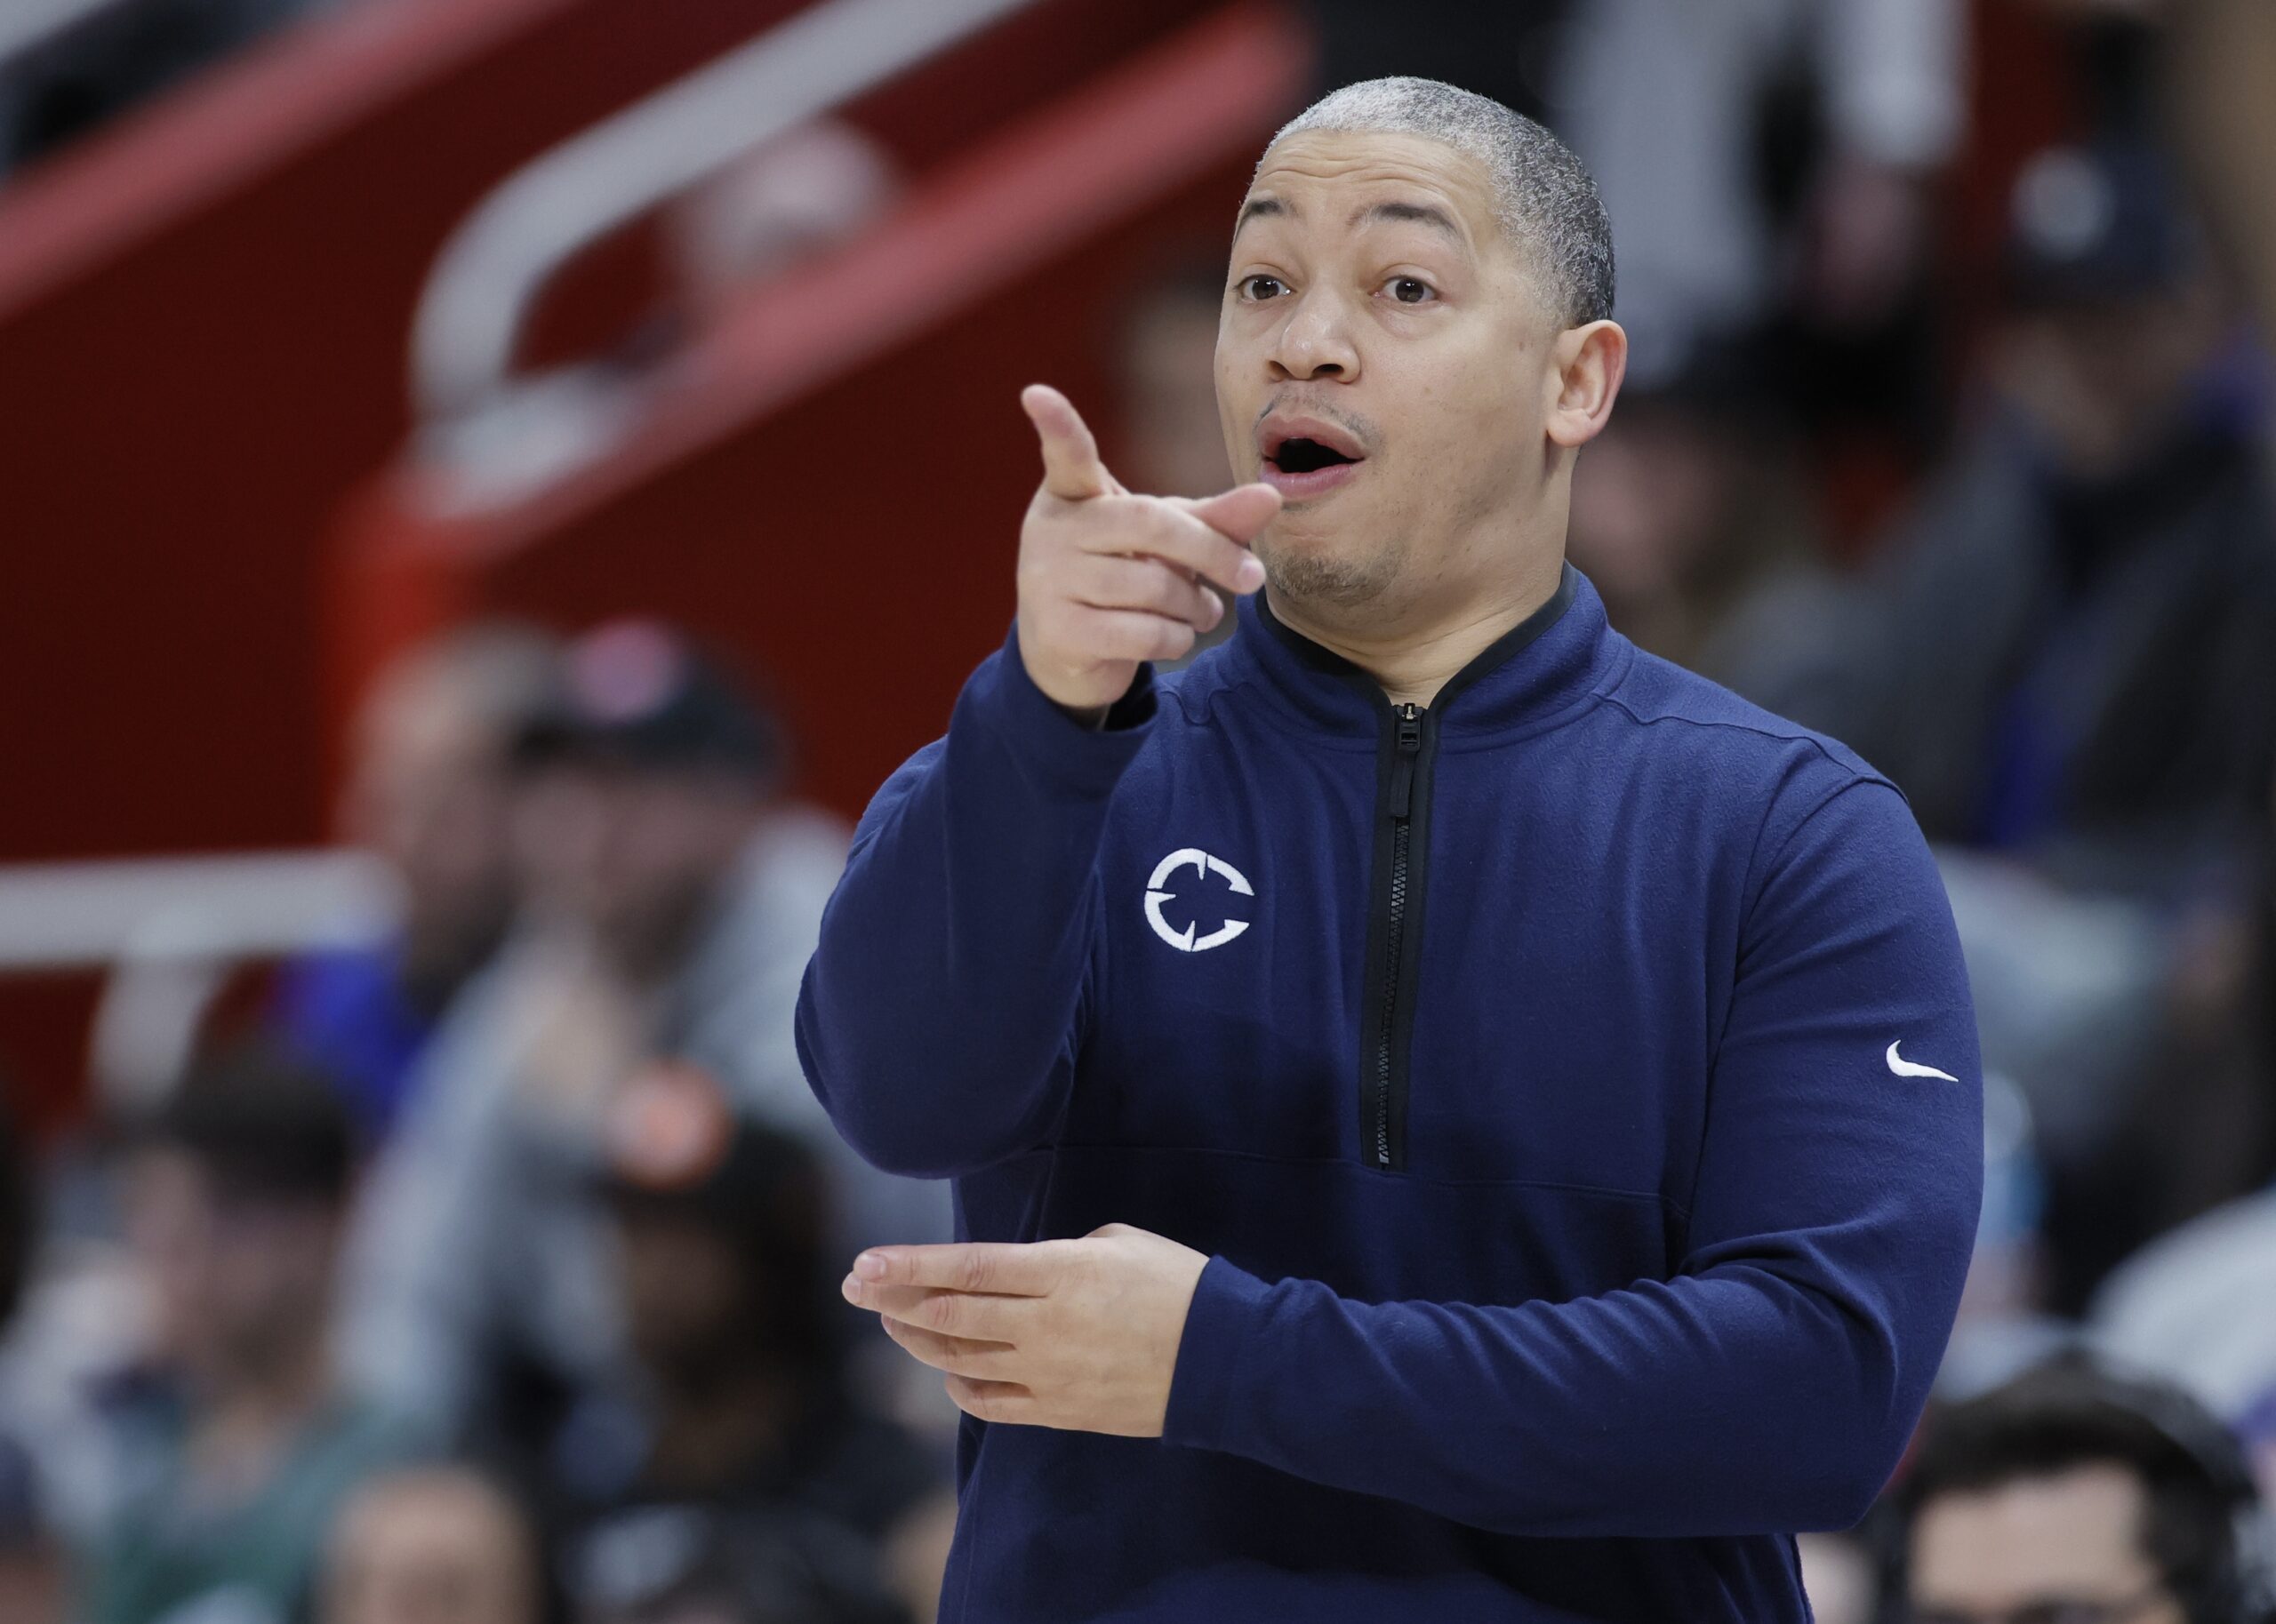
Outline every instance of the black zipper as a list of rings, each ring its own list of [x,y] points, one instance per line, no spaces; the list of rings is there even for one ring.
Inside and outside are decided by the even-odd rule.
[[[1422,711],[1411,701],[1394,708],[1395,720],[1385,814],[1389,827],[1379,891],[1381,948],[1374,977],[1378,1011],[1372,1056],[1371,1152],[1376,1165],[1389,1170],[1404,1166],[1403,1132],[1394,1136],[1394,1113],[1403,1117],[1405,1072],[1400,1040],[1401,996],[1412,875],[1414,789],[1422,747]]]
[[[1260,620],[1309,669],[1347,684],[1377,707],[1380,728],[1367,945],[1358,1006],[1362,1022],[1357,1054],[1357,1138],[1365,1163],[1390,1172],[1406,1168],[1409,1051],[1419,984],[1419,943],[1423,931],[1434,773],[1439,724],[1447,705],[1474,680],[1515,656],[1562,617],[1578,595],[1581,577],[1568,562],[1550,600],[1471,660],[1437,691],[1429,708],[1385,702],[1384,690],[1372,673],[1283,625],[1262,594],[1253,599]]]

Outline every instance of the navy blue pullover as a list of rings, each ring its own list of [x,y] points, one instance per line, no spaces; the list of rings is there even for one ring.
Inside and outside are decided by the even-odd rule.
[[[946,1624],[1143,1621],[1804,1620],[1792,1532],[1853,1524],[1883,1485],[1916,1422],[1954,1317],[1981,1201],[1981,1090],[1973,1011],[1950,909],[1926,844],[1898,790],[1850,751],[1641,651],[1608,626],[1594,588],[1568,564],[1556,596],[1454,676],[1427,708],[1394,707],[1366,673],[1241,598],[1237,635],[1174,676],[1145,668],[1101,732],[1086,729],[1032,684],[1010,636],[966,684],[945,733],[898,769],[867,808],[801,989],[796,1034],[808,1078],[843,1135],[881,1169],[953,1180],[958,1238],[1030,1242],[1126,1221],[1209,1253],[1177,1352],[1163,1436],[1148,1440],[961,1419],[958,1522],[939,1617]]]

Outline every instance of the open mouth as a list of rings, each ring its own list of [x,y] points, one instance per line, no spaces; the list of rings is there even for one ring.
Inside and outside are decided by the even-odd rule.
[[[1266,460],[1283,471],[1291,474],[1306,474],[1327,467],[1355,462],[1358,460],[1319,441],[1305,437],[1295,437],[1284,442],[1274,455]]]
[[[1274,415],[1260,426],[1261,476],[1294,501],[1324,494],[1354,476],[1367,456],[1358,442],[1339,426],[1318,419]]]

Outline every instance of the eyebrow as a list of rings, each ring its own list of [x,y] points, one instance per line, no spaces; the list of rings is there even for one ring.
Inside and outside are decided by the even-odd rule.
[[[1455,220],[1446,211],[1432,204],[1388,200],[1363,209],[1354,214],[1350,223],[1355,227],[1362,223],[1420,223],[1439,231],[1458,245],[1468,248],[1467,239]]]
[[[1254,218],[1293,216],[1294,212],[1276,197],[1267,195],[1253,197],[1246,203],[1237,220],[1235,236]]]
[[[1468,249],[1468,240],[1450,213],[1434,204],[1400,201],[1385,201],[1364,207],[1353,214],[1349,224],[1355,228],[1364,223],[1418,223],[1434,229],[1457,245]],[[1294,208],[1271,195],[1262,195],[1247,200],[1236,220],[1235,237],[1253,220],[1262,218],[1296,218]]]

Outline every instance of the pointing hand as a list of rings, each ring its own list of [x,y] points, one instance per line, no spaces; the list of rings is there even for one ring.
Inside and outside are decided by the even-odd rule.
[[[1020,397],[1040,438],[1045,476],[1023,522],[1018,570],[1017,644],[1028,674],[1043,693],[1070,709],[1094,716],[1127,692],[1141,661],[1182,657],[1225,612],[1201,579],[1240,595],[1262,585],[1264,570],[1247,545],[1280,509],[1280,493],[1265,484],[1241,485],[1203,501],[1131,494],[1102,465],[1094,437],[1070,403],[1056,390],[1038,383]]]

